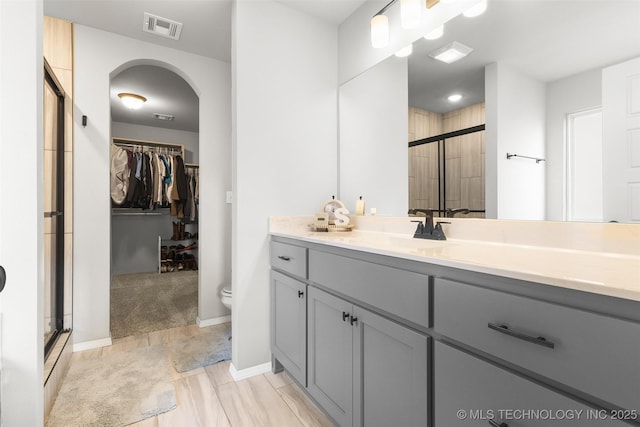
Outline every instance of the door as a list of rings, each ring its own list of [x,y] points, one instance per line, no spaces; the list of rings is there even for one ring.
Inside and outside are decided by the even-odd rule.
[[[45,356],[50,351],[63,328],[64,256],[64,131],[64,93],[49,66],[45,63],[45,76],[43,96],[43,127],[44,131],[43,176],[44,245],[44,296],[45,300],[44,315],[44,336]]]
[[[271,271],[271,282],[272,322],[271,329],[272,333],[271,340],[272,353],[287,371],[291,375],[302,385],[306,387],[306,284],[274,271]]]
[[[640,57],[632,60],[604,69],[602,93],[603,99],[603,165],[604,188],[603,196],[605,221],[632,222],[640,222]]]
[[[350,322],[353,307],[349,303],[313,287],[308,287],[308,391],[334,420],[342,427],[349,427],[353,425],[352,375],[353,377],[352,362],[353,350],[352,346],[353,328]]]
[[[429,338],[364,309],[356,307],[354,311],[355,323],[354,385],[356,389],[354,395],[354,425],[370,427],[403,426],[407,427],[428,425],[428,362],[427,347]]]

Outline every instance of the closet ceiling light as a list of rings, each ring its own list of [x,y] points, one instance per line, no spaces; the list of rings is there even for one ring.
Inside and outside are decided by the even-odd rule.
[[[451,94],[447,99],[451,102],[457,102],[461,100],[462,99],[462,95],[460,94]]]
[[[473,49],[461,43],[455,41],[438,49],[430,53],[429,56],[440,61],[450,64],[463,58],[473,51]]]
[[[138,109],[142,107],[142,106],[147,100],[146,98],[140,95],[129,93],[119,93],[118,96],[126,107],[132,109]]]

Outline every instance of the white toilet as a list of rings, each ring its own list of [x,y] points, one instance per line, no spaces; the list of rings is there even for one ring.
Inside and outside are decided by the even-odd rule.
[[[220,293],[222,304],[226,307],[230,310],[231,310],[232,304],[232,292],[231,287],[224,287]]]

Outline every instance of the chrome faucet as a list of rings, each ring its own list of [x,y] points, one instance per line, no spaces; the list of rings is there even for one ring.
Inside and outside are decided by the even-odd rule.
[[[441,225],[443,223],[450,223],[441,221],[436,223],[434,227],[433,221],[433,217],[429,214],[425,219],[424,223],[420,220],[414,220],[410,222],[417,222],[418,224],[416,230],[414,234],[414,238],[430,239],[435,240],[446,240],[446,237]]]

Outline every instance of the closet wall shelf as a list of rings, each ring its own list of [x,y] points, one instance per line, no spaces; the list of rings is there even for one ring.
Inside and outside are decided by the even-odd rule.
[[[165,208],[150,210],[142,210],[139,208],[112,208],[112,215],[117,216],[146,216],[169,215],[171,211],[167,208]]]

